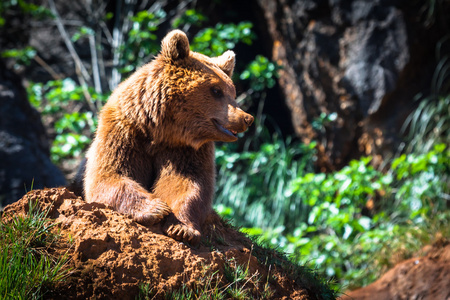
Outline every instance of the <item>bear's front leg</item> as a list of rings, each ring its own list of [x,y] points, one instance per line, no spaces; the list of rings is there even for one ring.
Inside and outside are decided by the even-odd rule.
[[[111,206],[116,210],[121,213],[129,215],[136,221],[145,225],[152,225],[159,222],[171,212],[171,210],[167,203],[156,197],[144,189],[141,185],[129,178],[124,176],[110,176],[92,184],[86,184],[86,200],[89,202],[97,202],[104,203]]]
[[[177,169],[170,166],[162,171],[161,176],[154,186],[154,195],[167,202],[172,211],[164,222],[163,227],[164,233],[173,238],[196,246],[200,242],[201,236],[201,228],[206,218],[211,212],[211,205],[214,183],[214,175],[209,172],[201,173],[183,172],[183,170]]]

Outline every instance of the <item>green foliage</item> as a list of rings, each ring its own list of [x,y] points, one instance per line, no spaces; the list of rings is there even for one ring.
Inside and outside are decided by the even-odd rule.
[[[250,274],[249,273],[248,264],[246,267],[241,265],[237,264],[235,260],[231,258],[225,265],[224,275],[230,284],[228,285],[226,290],[228,295],[233,299],[247,299],[250,297],[249,292],[246,288],[246,282],[249,282],[251,278],[248,278]],[[257,276],[257,273],[253,274]]]
[[[97,125],[97,116],[92,110],[96,110],[95,103],[104,103],[108,95],[98,94],[91,88],[84,88],[78,85],[70,77],[63,80],[49,81],[45,84],[41,83],[30,84],[28,88],[28,92],[30,103],[34,106],[45,116],[51,116],[54,120],[55,139],[51,148],[51,157],[54,162],[58,163],[65,159],[79,156],[89,143]],[[86,100],[86,94],[90,96],[90,100]],[[68,111],[74,111],[69,114]]]
[[[175,19],[172,24],[173,28],[178,28],[181,26],[188,24],[188,25],[192,25],[201,26],[208,18],[201,13],[193,9],[189,9],[185,11],[185,13],[180,17]]]
[[[210,300],[219,300],[226,299],[224,293],[223,288],[220,284],[220,278],[217,271],[210,274],[206,273],[198,279],[198,281],[194,287],[190,287],[184,284],[180,289],[170,292],[165,295],[165,299],[176,300]]]
[[[400,184],[398,186],[394,197],[395,201],[402,211],[410,211],[409,219],[418,221],[430,214],[435,214],[446,209],[449,190],[448,179],[450,172],[450,151],[445,144],[436,144],[432,150],[424,154],[416,154],[402,155],[393,161],[392,166],[393,174]]]
[[[84,135],[75,133],[64,133],[56,136],[55,140],[53,142],[51,149],[51,158],[53,162],[57,163],[61,162],[63,158],[79,157],[84,149],[91,143],[91,139]]]
[[[203,266],[202,274],[196,281],[195,285],[184,285],[180,288],[170,292],[165,295],[165,299],[182,300],[187,299],[206,300],[213,299],[217,300],[226,299],[254,299],[257,293],[256,299],[270,299],[274,293],[268,282],[268,277],[264,282],[262,277],[258,272],[250,274],[248,265],[240,265],[233,259],[229,259],[225,261],[224,275],[220,275],[218,271],[212,272],[208,266]],[[139,299],[150,299],[149,295],[152,295],[150,284],[145,285],[141,285]],[[263,286],[262,291],[258,292],[255,286]]]
[[[311,125],[315,130],[323,132],[325,129],[325,125],[326,125],[336,120],[337,118],[337,113],[333,113],[327,114],[323,112],[319,115],[319,117],[315,119],[311,122]]]
[[[141,11],[131,17],[132,23],[132,29],[128,32],[128,36],[125,42],[120,49],[121,54],[120,69],[122,73],[129,73],[134,71],[139,66],[143,65],[148,59],[150,55],[155,54],[159,51],[159,44],[157,40],[156,32],[161,21],[166,15],[165,11],[159,9],[157,12],[153,13],[146,11]]]
[[[280,68],[278,65],[270,61],[265,57],[258,54],[256,57],[247,67],[240,75],[240,79],[244,81],[249,80],[251,88],[255,91],[259,92],[265,89],[274,87],[276,83],[276,78],[278,78],[278,71]]]
[[[422,99],[417,109],[410,115],[405,123],[405,125],[409,126],[409,136],[410,142],[407,150],[426,152],[432,148],[434,144],[450,141],[450,94],[446,96],[430,97]]]
[[[430,234],[430,224],[435,223],[434,228],[444,228],[449,225],[446,209],[449,196],[450,152],[444,144],[437,144],[429,153],[403,155],[392,161],[391,169],[386,174],[376,170],[370,165],[371,157],[353,161],[341,170],[328,174],[303,173],[290,180],[289,189],[283,188],[285,198],[295,195],[298,203],[305,203],[307,215],[296,215],[294,223],[286,226],[286,219],[278,219],[278,213],[268,204],[257,212],[264,216],[271,216],[270,220],[260,220],[272,226],[263,231],[259,222],[256,228],[243,228],[248,234],[257,236],[267,244],[292,254],[292,259],[302,264],[309,262],[329,277],[335,277],[343,284],[361,285],[369,283],[377,277],[381,268],[389,263],[385,257],[395,249],[405,247],[411,254]],[[232,197],[238,191],[230,191],[227,195],[244,202],[251,200],[252,181],[244,179],[247,184],[242,186],[234,183],[237,189],[246,191],[250,195]],[[366,204],[375,202],[382,206],[379,212],[373,211],[364,212]],[[267,183],[255,185],[267,194],[280,193],[275,190],[264,190]],[[248,224],[244,217],[234,214],[238,219],[237,225],[244,226]],[[375,256],[385,249],[392,249],[376,261]],[[257,176],[262,176],[268,171],[260,168]],[[293,211],[281,210],[280,214],[292,215]],[[251,214],[255,209],[251,208],[246,211]],[[246,202],[238,206],[249,206]],[[287,203],[292,201],[286,198]]]
[[[15,67],[21,66],[24,65],[28,66],[36,55],[36,51],[33,47],[29,46],[26,47],[22,49],[12,49],[4,51],[1,53],[1,57],[6,58],[11,58],[15,59]]]
[[[84,98],[83,89],[79,86],[70,78],[62,80],[49,81],[45,84],[41,83],[30,84],[28,87],[29,102],[35,107],[40,110],[43,115],[64,112],[68,104],[74,101],[79,101]]]
[[[15,15],[20,14],[26,16],[30,16],[36,18],[43,18],[47,17],[52,16],[51,12],[43,6],[38,5],[34,4],[29,1],[25,0],[2,0],[0,3],[0,27],[5,27],[8,15]]]
[[[75,42],[82,38],[90,35],[94,35],[96,33],[92,30],[93,29],[85,26],[81,26],[78,32],[74,33],[71,40],[74,42]]]
[[[314,291],[318,299],[336,299],[339,293],[340,288],[335,282],[326,279],[320,275],[317,269],[310,268],[305,264],[300,264],[290,261],[280,247],[276,247],[270,246],[270,241],[259,238],[259,239],[254,246],[252,251],[254,256],[259,260],[259,262],[267,267],[279,270],[285,275],[296,282],[301,282],[303,286],[307,286],[310,291]],[[269,273],[265,284],[272,279]],[[254,240],[255,240],[255,237],[249,236]]]
[[[287,194],[291,181],[303,175],[306,170],[311,170],[310,162],[314,154],[313,148],[316,144],[305,145],[291,142],[288,138],[287,142],[275,137],[271,143],[262,143],[259,151],[253,152],[249,151],[238,153],[231,150],[232,146],[228,144],[217,147],[216,152],[216,161],[219,174],[216,193],[216,203],[223,214],[226,210],[229,217],[239,220],[239,226],[254,226],[267,228],[282,224],[288,228],[293,229],[298,220],[306,218],[308,210],[307,203],[296,194],[292,193]],[[268,220],[266,215],[273,216]]]
[[[450,139],[450,56],[446,47],[450,46],[450,36],[446,36],[439,41],[436,47],[436,55],[438,60],[436,68],[432,78],[431,89],[431,94],[426,97],[419,95],[417,101],[419,101],[418,107],[410,114],[405,122],[403,130],[408,132],[408,145],[406,148],[407,151],[425,153],[431,150],[433,146],[438,143],[447,143]]]
[[[54,162],[59,162],[63,159],[69,157],[79,157],[84,149],[90,144],[91,140],[90,136],[93,134],[96,127],[97,119],[91,111],[82,113],[76,112],[68,114],[67,112],[64,116],[55,123],[55,128],[57,135],[53,143],[51,150],[51,157]],[[90,135],[85,135],[86,129],[90,132]]]
[[[249,45],[251,45],[256,36],[251,29],[254,26],[249,22],[241,22],[238,24],[225,24],[219,23],[213,28],[207,28],[200,31],[194,38],[191,44],[191,50],[202,53],[208,56],[218,56],[222,54],[226,51],[234,48],[240,42]]]
[[[75,112],[68,114],[64,114],[64,117],[55,123],[55,129],[58,134],[62,134],[67,130],[76,132],[80,132],[86,128],[89,128],[93,132],[96,126],[93,114],[91,111],[82,113]]]
[[[149,300],[153,299],[155,294],[153,290],[153,288],[151,282],[142,282],[138,284],[139,292],[139,293],[136,299],[141,300]]]
[[[28,214],[24,217],[20,216],[14,216],[11,220],[5,221],[2,217],[0,224],[0,298],[5,299],[41,299],[47,290],[48,290],[57,282],[63,280],[68,271],[64,267],[68,259],[66,255],[57,258],[50,255],[47,250],[49,246],[55,244],[58,240],[58,236],[51,231],[54,224],[50,224],[46,218],[47,212],[40,212],[30,201]]]

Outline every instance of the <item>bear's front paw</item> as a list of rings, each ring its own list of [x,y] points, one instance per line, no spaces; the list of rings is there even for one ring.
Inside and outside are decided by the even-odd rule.
[[[159,222],[171,212],[170,207],[165,202],[160,199],[156,198],[157,199],[147,200],[142,202],[139,208],[136,208],[133,214],[133,219],[139,223],[147,225],[151,225],[155,224]]]
[[[172,218],[169,217],[169,219],[163,228],[164,233],[170,237],[176,240],[184,242],[194,246],[198,245],[201,239],[201,235],[200,231],[190,226],[184,224],[178,221],[173,222]]]

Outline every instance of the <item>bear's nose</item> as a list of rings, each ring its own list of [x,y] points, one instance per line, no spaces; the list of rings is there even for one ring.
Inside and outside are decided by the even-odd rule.
[[[249,126],[253,123],[254,119],[254,117],[249,114],[246,114],[244,118],[246,124]]]

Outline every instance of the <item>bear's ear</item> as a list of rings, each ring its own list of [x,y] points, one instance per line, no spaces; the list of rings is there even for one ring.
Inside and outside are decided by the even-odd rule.
[[[180,30],[173,30],[166,35],[163,39],[161,43],[161,53],[164,58],[170,59],[174,61],[185,58],[189,56],[190,50],[189,41],[185,33]]]
[[[232,75],[234,70],[235,64],[235,54],[232,50],[228,50],[220,56],[214,58],[215,63],[217,64],[220,69],[224,72],[231,78]]]

